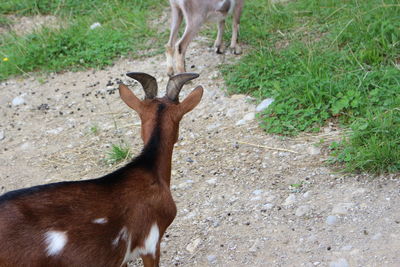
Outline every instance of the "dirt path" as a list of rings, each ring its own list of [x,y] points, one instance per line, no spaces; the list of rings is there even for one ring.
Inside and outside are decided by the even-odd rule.
[[[265,134],[253,120],[236,125],[245,115],[251,119],[255,106],[250,99],[239,95],[228,97],[224,92],[224,84],[218,69],[219,64],[236,60],[233,55],[217,56],[207,49],[208,40],[199,39],[191,45],[188,65],[191,71],[200,73],[201,77],[183,90],[186,94],[193,85],[203,84],[206,92],[200,105],[184,119],[181,125],[180,139],[174,153],[172,191],[178,207],[178,215],[162,241],[162,266],[400,266],[400,204],[399,177],[389,176],[374,179],[366,175],[346,176],[336,174],[322,162],[327,157],[325,151],[314,146],[322,139],[329,140],[338,136],[336,128],[328,127],[319,135],[305,135],[292,139]],[[166,84],[164,56],[159,56],[140,60],[122,59],[103,71],[89,71],[49,75],[41,85],[35,78],[9,80],[0,84],[0,137],[4,132],[4,139],[0,141],[0,193],[18,188],[56,181],[92,178],[105,174],[118,167],[105,164],[104,159],[111,144],[127,143],[136,155],[142,147],[139,131],[139,118],[123,104],[116,92],[116,79],[129,80],[123,74],[128,71],[143,71],[160,78],[161,88]],[[12,105],[13,98],[22,95],[25,104]],[[262,146],[292,150],[299,153],[267,149]],[[141,89],[135,84],[134,91],[142,96]],[[97,128],[96,135],[91,129]]]

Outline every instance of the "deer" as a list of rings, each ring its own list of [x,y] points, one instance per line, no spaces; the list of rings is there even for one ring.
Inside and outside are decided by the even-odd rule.
[[[218,54],[223,54],[223,37],[225,24],[225,20],[228,14],[233,13],[232,34],[230,46],[231,51],[237,55],[241,54],[241,48],[238,44],[238,38],[240,19],[244,3],[244,0],[169,0],[171,9],[171,23],[169,40],[165,46],[167,63],[167,74],[171,77],[174,73],[174,61],[176,73],[185,73],[185,54],[191,41],[196,35],[204,23],[211,20],[216,21],[218,25],[218,30],[217,37],[214,43],[215,52]],[[186,26],[183,34],[179,41],[177,41],[179,29],[184,17]]]
[[[203,95],[203,86],[198,86],[180,103],[179,94],[185,83],[200,76],[194,73],[185,73],[176,75],[170,78],[167,84],[165,97],[157,97],[158,86],[155,78],[148,73],[132,72],[126,74],[140,83],[145,91],[145,98],[141,101],[123,82],[119,86],[119,93],[122,100],[132,109],[138,113],[141,120],[141,137],[144,143],[143,149],[139,155],[124,166],[107,175],[93,179],[52,183],[8,192],[0,196],[0,267],[77,266],[127,266],[128,262],[140,256],[145,267],[159,266],[161,238],[176,216],[177,209],[170,190],[172,157],[174,145],[178,139],[180,122],[183,116],[198,105]]]

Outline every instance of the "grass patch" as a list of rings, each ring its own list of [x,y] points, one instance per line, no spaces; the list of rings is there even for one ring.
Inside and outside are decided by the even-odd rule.
[[[113,144],[110,151],[108,152],[107,157],[107,162],[111,164],[115,164],[119,162],[124,161],[131,157],[132,155],[129,148],[121,145],[115,145]]]
[[[0,37],[0,57],[8,57],[9,61],[0,63],[0,81],[11,76],[32,71],[59,71],[68,68],[73,70],[91,67],[99,68],[112,64],[116,57],[130,53],[134,56],[138,51],[150,48],[160,50],[162,40],[167,36],[167,32],[160,37],[156,30],[149,27],[149,21],[161,12],[162,4],[155,0],[135,0],[131,1],[113,0],[102,1],[98,0],[86,1],[71,0],[57,1],[43,0],[39,1],[17,0],[11,0],[0,7],[0,14],[20,14],[24,15],[43,14],[51,14],[57,16],[63,24],[58,29],[48,28],[23,36],[18,36],[14,34],[8,34]],[[91,30],[89,26],[96,22],[100,22],[102,26]]]
[[[352,129],[352,134],[336,147],[334,154],[336,161],[343,162],[349,171],[396,172],[400,170],[399,157],[399,149],[388,149],[398,142],[399,129],[388,130],[388,123],[398,122],[400,115],[395,111],[400,105],[400,68],[400,0],[370,0],[362,1],[350,0],[346,1],[326,0],[319,1],[307,0],[292,1],[282,5],[265,5],[265,1],[257,0],[246,2],[242,25],[241,38],[254,47],[238,64],[223,68],[223,73],[231,93],[248,93],[259,98],[272,97],[276,100],[268,109],[261,114],[262,126],[267,132],[288,135],[295,135],[302,131],[317,132],[329,120],[338,121],[341,125]],[[370,125],[365,128],[358,125]]]

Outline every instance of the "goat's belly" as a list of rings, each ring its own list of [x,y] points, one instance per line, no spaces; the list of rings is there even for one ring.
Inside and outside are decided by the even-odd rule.
[[[219,22],[225,19],[226,15],[222,14],[221,12],[215,11],[216,12],[209,13],[207,17],[207,22]]]

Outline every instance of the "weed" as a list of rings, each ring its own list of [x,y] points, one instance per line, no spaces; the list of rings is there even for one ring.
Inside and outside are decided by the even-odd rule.
[[[111,164],[113,164],[126,160],[131,157],[131,153],[129,148],[122,145],[115,145],[113,144],[109,153],[108,151],[107,157],[107,161]]]
[[[90,132],[95,135],[97,135],[99,132],[99,126],[97,125],[92,125],[90,128]]]
[[[400,109],[393,109],[385,112],[376,114],[370,113],[364,118],[357,121],[351,125],[353,132],[340,143],[333,143],[330,148],[333,150],[333,157],[329,160],[333,163],[344,163],[347,171],[372,171],[376,173],[382,173],[387,171],[392,172],[400,172]]]

